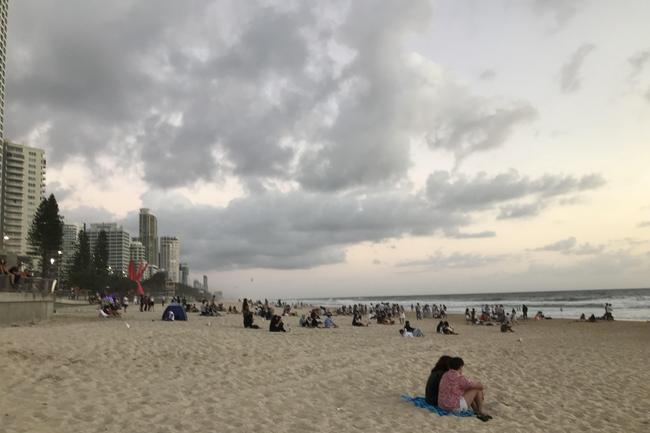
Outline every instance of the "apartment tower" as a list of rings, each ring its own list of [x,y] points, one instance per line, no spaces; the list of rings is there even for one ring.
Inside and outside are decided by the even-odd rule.
[[[2,190],[0,220],[1,239],[4,252],[20,255],[27,255],[29,251],[28,239],[28,233],[37,209],[45,195],[45,181],[46,163],[43,150],[9,142],[10,141],[2,141],[2,165],[1,182]]]
[[[143,245],[145,249],[145,256],[150,266],[152,265],[159,266],[159,261],[158,236],[157,231],[157,218],[149,212],[149,209],[141,208],[139,216],[139,240]]]
[[[115,223],[95,223],[90,225],[90,229],[87,232],[92,253],[94,253],[95,247],[99,234],[102,230],[106,232],[108,243],[108,264],[112,273],[124,276],[128,276],[128,268],[131,252],[130,248],[131,240],[130,234],[123,229],[123,227]]]
[[[62,258],[61,256],[62,264],[61,273],[66,280],[69,275],[69,270],[71,269],[78,246],[78,236],[80,228],[78,224],[64,224],[63,228],[62,253]]]
[[[160,237],[160,265],[167,273],[168,280],[172,282],[179,283],[180,281],[179,263],[180,259],[180,243],[178,237],[166,236]]]

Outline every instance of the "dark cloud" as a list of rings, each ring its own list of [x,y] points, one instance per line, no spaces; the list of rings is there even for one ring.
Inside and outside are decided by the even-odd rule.
[[[567,238],[535,249],[535,251],[555,251],[564,252],[569,250],[573,248],[577,245],[577,240],[574,236]]]
[[[500,207],[499,212],[496,219],[502,220],[509,219],[524,218],[536,216],[543,210],[545,206],[545,202],[538,202],[536,203],[528,203],[507,205]]]
[[[504,260],[505,256],[501,255],[485,255],[473,253],[457,253],[445,254],[440,251],[438,251],[424,260],[405,261],[397,264],[398,267],[407,267],[422,268],[434,270],[451,269],[476,268],[499,262]]]
[[[492,81],[496,76],[496,72],[495,71],[491,69],[487,69],[480,73],[479,78],[482,80],[488,81]]]
[[[580,71],[583,63],[588,55],[595,49],[595,45],[591,44],[583,44],[574,52],[569,60],[563,66],[560,73],[560,88],[565,93],[571,93],[577,91],[581,85],[581,80]]]
[[[196,180],[218,181],[232,174],[253,191],[262,188],[269,180],[295,181],[308,190],[335,191],[389,184],[404,177],[410,166],[410,140],[429,136],[432,147],[448,150],[460,158],[503,145],[515,128],[536,118],[536,110],[525,101],[505,102],[475,96],[428,60],[415,56],[408,48],[408,37],[427,28],[433,11],[428,0],[378,6],[375,1],[363,0],[333,5],[277,2],[241,2],[194,0],[182,4],[174,0],[124,0],[118,4],[96,0],[74,0],[56,5],[33,0],[12,3],[7,82],[7,135],[26,138],[35,128],[43,129],[45,146],[55,167],[72,156],[85,158],[89,166],[105,155],[138,169],[153,188],[192,185]]]
[[[580,3],[582,3],[582,0],[533,0],[533,9],[536,14],[545,14],[551,16],[553,20],[553,29],[558,30],[563,27],[575,16],[578,11]]]
[[[86,224],[105,222],[112,222],[116,221],[116,216],[105,209],[86,206],[81,206],[72,208],[68,208],[64,206],[61,206],[60,212],[64,217],[66,223],[72,223],[79,224],[88,223]],[[136,224],[136,229],[129,232],[134,237],[138,236],[137,226]]]
[[[427,136],[430,147],[434,149],[443,149],[453,152],[459,162],[471,154],[496,148],[504,144],[516,127],[528,123],[537,118],[538,114],[536,109],[526,102],[515,102],[507,106],[490,107],[490,103],[477,99],[471,102],[469,100],[465,106],[451,108],[442,118],[433,134]]]
[[[98,162],[108,157],[139,173],[152,188],[142,199],[159,218],[160,233],[180,236],[183,259],[199,269],[273,268],[282,269],[306,268],[344,261],[346,248],[357,243],[435,234],[458,239],[495,237],[494,231],[467,232],[474,212],[493,211],[500,217],[519,217],[590,190],[605,183],[599,175],[581,177],[550,175],[532,179],[515,172],[470,177],[438,171],[429,177],[425,191],[409,194],[396,188],[411,166],[411,141],[426,139],[430,147],[453,153],[458,164],[470,155],[504,146],[516,130],[534,121],[539,113],[528,101],[479,97],[430,60],[411,52],[409,37],[427,29],[433,10],[429,0],[381,3],[365,0],[326,4],[310,2],[177,0],[70,0],[65,2],[19,1],[11,6],[7,83],[7,135],[21,139],[40,129],[50,165],[61,166],[74,157],[86,163],[97,176],[108,182],[112,173]],[[204,181],[216,185],[230,175],[243,185],[247,195],[224,207],[200,206],[164,194],[160,203],[146,203],[154,192]],[[116,220],[107,210],[83,207],[64,209],[68,222],[98,222]],[[482,261],[484,256],[435,256],[439,262],[458,268]],[[122,222],[134,236],[137,232],[137,213],[130,213]],[[63,202],[72,192],[54,183],[51,188]],[[271,186],[276,182],[291,185],[282,192]],[[575,76],[587,51],[576,64]]]
[[[184,200],[167,196],[165,207],[157,209],[150,205],[159,222],[159,234],[169,232],[180,237],[183,258],[201,269],[229,269],[257,267],[283,269],[308,268],[325,264],[338,263],[345,261],[345,248],[350,245],[366,241],[374,242],[411,235],[428,235],[450,229],[466,222],[462,215],[449,214],[432,208],[428,202],[417,196],[391,193],[368,195],[362,198],[354,196],[333,194],[327,195],[296,191],[289,193],[266,193],[235,200],[224,208],[208,206],[191,206]],[[126,218],[133,223],[124,222],[127,228],[137,221],[135,213]]]
[[[650,50],[646,50],[638,53],[629,58],[628,60],[632,69],[632,76],[635,77],[643,71],[647,63],[650,62]]]
[[[532,251],[553,251],[565,254],[580,255],[595,255],[603,253],[605,250],[605,245],[592,245],[589,243],[579,245],[576,238],[573,236],[535,249]]]
[[[449,172],[439,171],[432,173],[427,180],[426,193],[430,200],[440,209],[469,211],[484,210],[492,208],[497,205],[508,204],[501,208],[501,217],[510,217],[532,215],[538,213],[547,205],[550,199],[595,189],[603,185],[606,181],[599,175],[593,174],[577,178],[573,176],[547,175],[534,179],[522,176],[515,169],[505,173],[491,176],[483,172],[472,178],[462,175],[452,176]],[[513,201],[534,199],[534,203]]]
[[[466,232],[454,231],[445,233],[446,236],[451,238],[458,239],[472,239],[489,238],[496,237],[496,232],[492,231],[470,232]]]

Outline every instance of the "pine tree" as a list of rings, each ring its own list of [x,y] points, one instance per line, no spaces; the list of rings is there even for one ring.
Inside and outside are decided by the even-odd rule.
[[[69,274],[69,279],[72,286],[77,286],[86,289],[93,289],[92,285],[93,281],[92,263],[89,239],[87,234],[84,227],[78,234],[78,247],[73,258],[73,262]]]
[[[51,275],[52,265],[50,262],[51,257],[58,261],[59,257],[58,252],[61,248],[63,236],[63,220],[59,213],[59,207],[54,195],[52,194],[47,198],[42,200],[35,214],[28,236],[31,249],[31,253],[39,257],[43,276]]]
[[[103,278],[107,277],[109,273],[108,270],[108,261],[109,257],[108,244],[108,240],[107,233],[103,230],[101,230],[98,235],[98,236],[93,253],[92,262],[94,272],[98,277]]]

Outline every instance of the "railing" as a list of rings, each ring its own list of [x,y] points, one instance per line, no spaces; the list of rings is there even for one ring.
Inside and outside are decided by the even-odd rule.
[[[29,297],[30,294],[33,299],[53,298],[52,287],[52,279],[36,277],[22,277],[14,284],[12,284],[11,277],[10,275],[0,275],[0,294],[12,294],[21,295],[21,297]]]

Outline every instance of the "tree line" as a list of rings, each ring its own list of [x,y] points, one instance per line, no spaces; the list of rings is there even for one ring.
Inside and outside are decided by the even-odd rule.
[[[90,245],[90,240],[85,228],[79,231],[77,241],[77,248],[72,259],[72,263],[68,269],[64,269],[59,252],[62,248],[63,240],[63,218],[59,213],[59,207],[54,194],[42,200],[36,212],[28,234],[31,255],[37,258],[37,266],[41,268],[43,278],[59,278],[62,273],[66,274],[68,286],[86,289],[92,292],[104,292],[107,287],[117,291],[124,292],[135,289],[136,284],[122,275],[121,268],[117,274],[112,274],[109,269],[108,237],[106,231],[100,230],[92,252]]]

